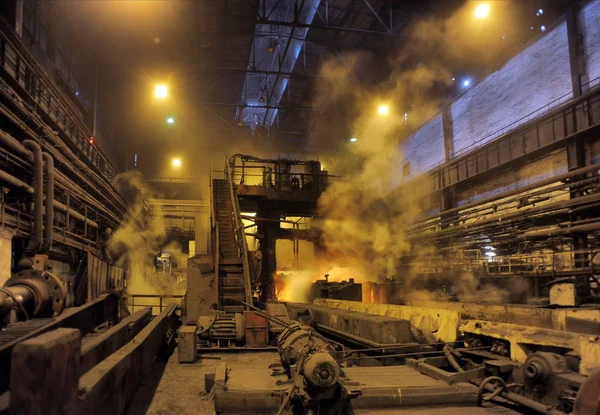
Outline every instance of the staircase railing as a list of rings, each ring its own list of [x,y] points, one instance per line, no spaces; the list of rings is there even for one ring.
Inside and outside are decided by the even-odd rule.
[[[210,179],[210,187],[211,221],[211,237],[210,246],[212,253],[214,262],[215,284],[214,291],[215,289],[215,303],[220,305],[219,294],[220,296],[219,277],[220,255],[220,241],[218,217],[215,210],[215,189],[213,181],[213,166],[211,160]]]
[[[243,222],[241,216],[239,202],[237,195],[234,188],[234,179],[228,163],[227,162],[225,168],[227,183],[229,188],[233,212],[233,222],[235,229],[236,242],[239,256],[242,258],[244,283],[245,287],[245,299],[248,304],[252,304],[252,291],[250,274],[249,253]]]

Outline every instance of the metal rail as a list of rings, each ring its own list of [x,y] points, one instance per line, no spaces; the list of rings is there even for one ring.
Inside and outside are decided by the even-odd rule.
[[[591,133],[600,127],[600,88],[596,87],[580,97],[564,104],[527,124],[521,125],[516,128],[485,144],[438,167],[431,172],[432,188],[437,191],[453,186],[526,156],[535,156],[540,153],[564,146],[567,140],[581,134]]]
[[[89,145],[89,138],[91,133],[72,109],[70,104],[36,60],[22,44],[3,20],[0,24],[0,66],[6,75],[28,95],[28,99],[62,130],[65,136],[69,138],[72,147],[76,148],[95,169],[105,177],[109,179],[113,177],[116,172],[116,167],[101,147]]]
[[[238,253],[242,259],[243,269],[243,273],[245,288],[245,299],[248,304],[253,304],[252,295],[252,291],[249,260],[248,256],[249,254],[243,221],[241,215],[238,198],[233,183],[233,171],[231,171],[228,163],[226,161],[225,166],[225,172],[230,193],[233,211],[233,221],[235,228],[236,241],[238,245]]]
[[[132,313],[136,312],[136,308],[144,308],[151,307],[153,316],[162,312],[164,308],[178,301],[164,301],[167,300],[181,300],[185,297],[182,295],[139,294],[128,294],[126,293],[122,296],[126,299],[126,303]],[[136,304],[136,299],[144,299],[147,301],[141,304],[138,300]],[[155,312],[157,308],[159,313]],[[149,301],[154,300],[156,301]]]

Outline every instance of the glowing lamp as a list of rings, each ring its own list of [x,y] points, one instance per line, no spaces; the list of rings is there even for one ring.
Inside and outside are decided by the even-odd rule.
[[[489,4],[485,3],[481,4],[480,4],[475,8],[475,12],[474,14],[477,19],[482,19],[486,18],[489,14],[490,10],[490,8]]]
[[[160,99],[163,99],[167,97],[168,95],[168,89],[167,85],[161,84],[162,85],[157,85],[155,88],[155,96]]]

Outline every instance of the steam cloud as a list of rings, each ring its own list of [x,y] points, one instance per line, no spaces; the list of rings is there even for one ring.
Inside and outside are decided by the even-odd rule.
[[[149,294],[162,294],[165,287],[159,280],[150,278],[154,271],[154,256],[156,247],[163,243],[167,234],[163,216],[160,210],[152,215],[148,215],[146,200],[157,197],[152,190],[143,180],[142,173],[130,171],[116,175],[114,182],[115,186],[128,202],[129,209],[125,218],[121,225],[112,235],[107,246],[107,253],[118,266],[128,269],[130,273],[127,283],[127,289],[128,293]],[[180,264],[185,256],[179,247],[172,243],[162,249],[172,253]]]
[[[413,26],[410,34],[411,42],[403,46],[401,53],[388,62],[381,62],[367,52],[355,53],[325,60],[317,86],[319,92],[316,106],[323,109],[325,115],[311,120],[314,137],[327,137],[345,130],[349,137],[357,137],[359,141],[347,145],[326,163],[332,173],[343,176],[346,180],[334,180],[319,201],[319,220],[313,220],[313,226],[321,230],[326,253],[319,261],[329,265],[350,267],[354,270],[345,277],[361,281],[381,281],[387,277],[404,282],[403,299],[432,299],[433,293],[423,289],[424,277],[416,270],[399,275],[400,259],[417,262],[442,258],[434,246],[425,246],[409,236],[409,230],[419,216],[435,207],[425,178],[418,178],[403,184],[400,191],[403,164],[408,161],[401,150],[401,144],[417,126],[434,115],[448,98],[447,91],[453,80],[449,63],[475,56],[488,63],[498,56],[491,55],[484,36],[468,37],[462,29],[465,8],[446,20],[434,19],[423,20]],[[478,281],[474,274],[464,273],[453,277],[449,291],[460,299],[486,299],[496,302],[506,302],[514,292],[523,292],[524,284],[503,289]],[[373,86],[360,79],[358,68],[368,68],[362,74],[377,66],[389,68],[387,79]],[[303,272],[288,277],[296,295],[304,289],[311,273]],[[376,108],[383,104],[390,106],[390,115],[379,115]],[[312,272],[312,282],[322,276],[317,272]],[[404,112],[409,113],[410,123],[405,123]],[[439,292],[443,283],[439,282],[436,288]]]

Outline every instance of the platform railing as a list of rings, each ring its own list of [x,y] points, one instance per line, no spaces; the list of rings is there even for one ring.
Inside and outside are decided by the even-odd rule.
[[[233,182],[233,172],[230,168],[229,164],[226,161],[225,165],[225,169],[232,205],[233,222],[235,229],[236,242],[238,247],[238,253],[242,260],[245,289],[245,299],[248,304],[252,304],[252,293],[249,258],[249,251],[245,234],[244,224],[242,218],[238,199]]]
[[[142,308],[151,307],[153,316],[161,313],[165,307],[171,304],[177,304],[179,305],[184,297],[184,295],[137,294],[124,294],[125,299],[131,313],[135,312]]]

